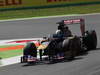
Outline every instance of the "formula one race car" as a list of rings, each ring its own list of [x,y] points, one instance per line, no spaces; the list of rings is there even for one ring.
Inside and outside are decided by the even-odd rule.
[[[31,42],[27,43],[26,47],[23,50],[23,57],[22,55],[21,60],[22,64],[24,62],[32,62],[32,63],[34,62],[46,60],[50,62],[54,62],[56,60],[63,60],[61,59],[66,60],[72,59],[76,56],[80,55],[81,53],[81,52],[89,50],[96,49],[97,43],[97,38],[96,31],[94,30],[85,31],[85,24],[84,19],[72,19],[68,20],[63,20],[59,23],[64,23],[62,24],[69,26],[67,25],[80,24],[81,36],[73,35],[63,39],[62,41],[58,42],[57,43],[57,39],[53,34],[52,36],[54,37],[50,38],[52,37],[45,37],[41,40],[38,40],[38,42],[40,45],[36,47],[35,43],[33,42]],[[40,59],[37,59],[37,55],[41,56],[40,57]],[[39,55],[38,53],[39,50]],[[46,57],[41,57],[44,56]]]

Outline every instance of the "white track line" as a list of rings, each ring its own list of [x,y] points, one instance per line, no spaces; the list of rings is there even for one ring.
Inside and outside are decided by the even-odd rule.
[[[26,20],[36,19],[40,19],[51,18],[63,17],[72,16],[83,16],[96,15],[100,15],[100,13],[92,13],[90,14],[76,14],[66,15],[62,15],[50,16],[39,17],[35,17],[25,18],[11,19],[4,20],[0,20],[0,22],[15,21]]]
[[[7,59],[2,59],[0,63],[1,63],[0,67],[9,65],[19,63],[20,61],[20,57],[22,56],[15,56],[17,57],[5,58]]]
[[[21,62],[21,56],[23,55],[21,55],[13,57],[0,60],[0,67],[6,66],[9,65],[16,64]],[[40,59],[40,57],[41,56],[37,55],[37,59]],[[45,57],[47,56],[43,56],[43,58]]]
[[[0,40],[0,47],[2,45],[6,45],[19,44],[26,44],[24,43],[14,43],[16,42],[13,43],[13,41],[17,41],[28,40],[37,40],[35,41],[40,40],[42,40],[42,38],[24,38],[22,39],[16,39],[4,40]],[[8,43],[8,42],[12,42],[12,43]]]

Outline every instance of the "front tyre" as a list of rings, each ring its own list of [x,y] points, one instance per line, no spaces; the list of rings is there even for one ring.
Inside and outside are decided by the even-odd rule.
[[[29,56],[37,57],[37,50],[36,46],[33,42],[29,42],[26,46],[23,51],[23,55],[26,56],[31,55]]]

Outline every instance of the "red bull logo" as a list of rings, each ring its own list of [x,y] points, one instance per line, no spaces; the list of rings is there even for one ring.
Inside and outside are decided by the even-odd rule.
[[[21,5],[22,4],[22,0],[0,0],[0,6],[6,6],[17,5]]]

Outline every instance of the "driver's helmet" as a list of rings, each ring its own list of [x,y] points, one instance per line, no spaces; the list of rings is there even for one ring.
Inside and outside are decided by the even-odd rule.
[[[58,30],[61,30],[65,27],[63,25],[59,25],[58,28]]]
[[[58,25],[58,30],[60,30],[64,29],[65,24],[64,23],[63,21],[56,23],[60,25]]]

